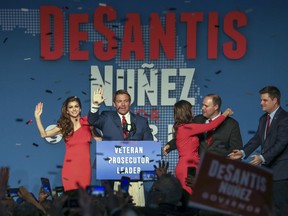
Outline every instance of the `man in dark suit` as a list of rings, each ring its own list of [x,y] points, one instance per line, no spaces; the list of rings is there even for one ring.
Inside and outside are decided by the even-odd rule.
[[[131,100],[130,94],[125,90],[120,90],[116,91],[113,97],[113,105],[117,111],[103,111],[100,115],[99,110],[100,104],[105,100],[103,97],[103,88],[99,88],[95,90],[93,97],[93,105],[90,112],[88,114],[88,120],[90,124],[94,126],[101,131],[102,135],[102,140],[106,141],[139,140],[153,140],[153,136],[147,120],[147,119],[143,117],[130,112]]]
[[[147,120],[147,119],[143,117],[130,112],[131,101],[131,97],[129,93],[125,90],[119,90],[114,93],[113,100],[113,105],[116,110],[114,111],[104,111],[99,114],[99,108],[101,103],[105,100],[103,96],[104,92],[103,88],[99,88],[94,91],[93,98],[93,105],[90,112],[88,114],[88,120],[89,124],[94,125],[94,128],[98,130],[97,132],[101,134],[103,141],[122,141],[126,140],[145,141],[153,141],[153,136]],[[136,205],[144,206],[143,200],[145,199],[143,191],[143,195],[139,187],[143,187],[142,191],[148,188],[149,191],[149,185],[144,183],[140,186],[139,186],[138,182],[131,182],[129,190],[130,190],[130,194],[133,198]],[[110,181],[112,187],[117,188],[117,184],[119,184],[119,182]]]
[[[273,187],[272,191],[273,195],[273,215],[288,215],[288,114],[280,105],[280,100],[281,94],[278,88],[274,86],[267,86],[260,90],[259,92],[261,96],[261,105],[262,109],[265,113],[260,118],[258,128],[256,133],[247,143],[242,150],[235,150],[228,156],[232,159],[246,159],[250,154],[252,159],[250,164],[255,165],[262,165],[272,170],[273,174]],[[252,154],[261,145],[261,154]]]
[[[234,119],[228,116],[225,121],[214,130],[207,133],[199,134],[199,142],[200,140],[199,153],[201,157],[205,152],[209,152],[224,156],[226,157],[230,152],[234,149],[242,148],[242,139],[238,122]],[[221,115],[221,106],[222,102],[220,96],[213,94],[209,94],[204,97],[202,105],[202,115],[195,116],[194,121],[197,123],[208,123],[210,119],[210,121],[215,119]],[[163,150],[165,156],[172,150],[176,149],[176,144],[174,138],[165,145]]]

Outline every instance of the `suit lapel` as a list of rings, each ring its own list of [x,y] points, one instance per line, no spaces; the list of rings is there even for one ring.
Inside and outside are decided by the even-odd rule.
[[[266,135],[266,140],[272,130],[276,127],[277,123],[281,117],[280,118],[283,109],[280,107],[279,108],[275,114],[271,123],[268,133]],[[265,121],[265,125],[266,127],[266,123]]]
[[[117,112],[113,112],[113,118],[112,119],[116,126],[120,128],[121,128],[122,131],[122,127],[121,120]]]

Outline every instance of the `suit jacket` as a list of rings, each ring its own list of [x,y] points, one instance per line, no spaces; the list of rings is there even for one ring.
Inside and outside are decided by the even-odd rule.
[[[203,133],[198,135],[200,144],[199,149],[199,154],[200,156],[206,152],[208,152],[223,156],[227,156],[232,150],[237,149],[242,149],[243,146],[242,139],[238,122],[234,119],[229,117],[227,117],[224,122],[217,127],[214,131],[212,138],[212,139],[209,145],[206,144],[206,133]],[[208,119],[203,116],[204,115],[199,115],[194,118],[195,123],[204,123]],[[168,144],[169,144],[171,150],[176,149],[176,148],[175,140],[174,139],[167,143]]]
[[[128,135],[124,140],[123,131],[121,120],[117,112],[115,111],[105,111],[101,112],[101,115],[98,110],[95,114],[89,111],[88,116],[88,121],[90,124],[95,126],[95,128],[100,129],[103,135],[102,138],[105,141],[110,141],[114,140],[118,141],[127,140],[153,140],[153,136],[147,120],[146,118],[130,113],[130,117],[131,125],[133,124],[134,128],[129,133]]]
[[[273,179],[276,180],[288,179],[288,118],[288,113],[280,107],[275,114],[265,140],[264,138],[265,130],[266,126],[267,114],[262,115],[259,120],[259,123],[257,131],[254,136],[250,139],[243,149],[245,153],[246,158],[252,153],[261,145],[261,155],[265,158],[265,163],[261,165],[270,168],[273,172]]]

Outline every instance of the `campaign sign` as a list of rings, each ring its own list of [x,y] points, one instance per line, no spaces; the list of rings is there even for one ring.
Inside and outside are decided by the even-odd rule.
[[[140,180],[140,174],[141,170],[154,170],[153,164],[154,166],[161,158],[161,143],[156,141],[97,141],[96,146],[96,180],[119,180],[123,176],[129,176],[133,182],[133,180]]]
[[[201,163],[198,174],[189,203],[190,206],[222,213],[225,213],[231,215],[259,215],[263,216],[268,215],[271,210],[272,192],[272,173],[268,170],[263,168],[239,161],[232,160],[210,153],[206,153]]]

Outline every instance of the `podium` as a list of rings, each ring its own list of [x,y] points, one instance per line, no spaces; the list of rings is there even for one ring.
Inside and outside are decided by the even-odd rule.
[[[140,178],[140,172],[144,170],[154,170],[153,166],[161,160],[161,143],[157,141],[97,141],[96,146],[96,180],[115,180],[114,186],[114,190],[117,190],[120,183],[119,181],[122,176],[129,176],[131,180],[129,192],[133,199],[136,206],[145,206],[144,188],[144,184]]]
[[[153,164],[154,166],[161,158],[161,143],[157,141],[97,141],[96,146],[96,180],[119,180],[123,176],[129,176],[132,181],[136,181],[140,180],[140,174],[141,170],[154,170]]]

